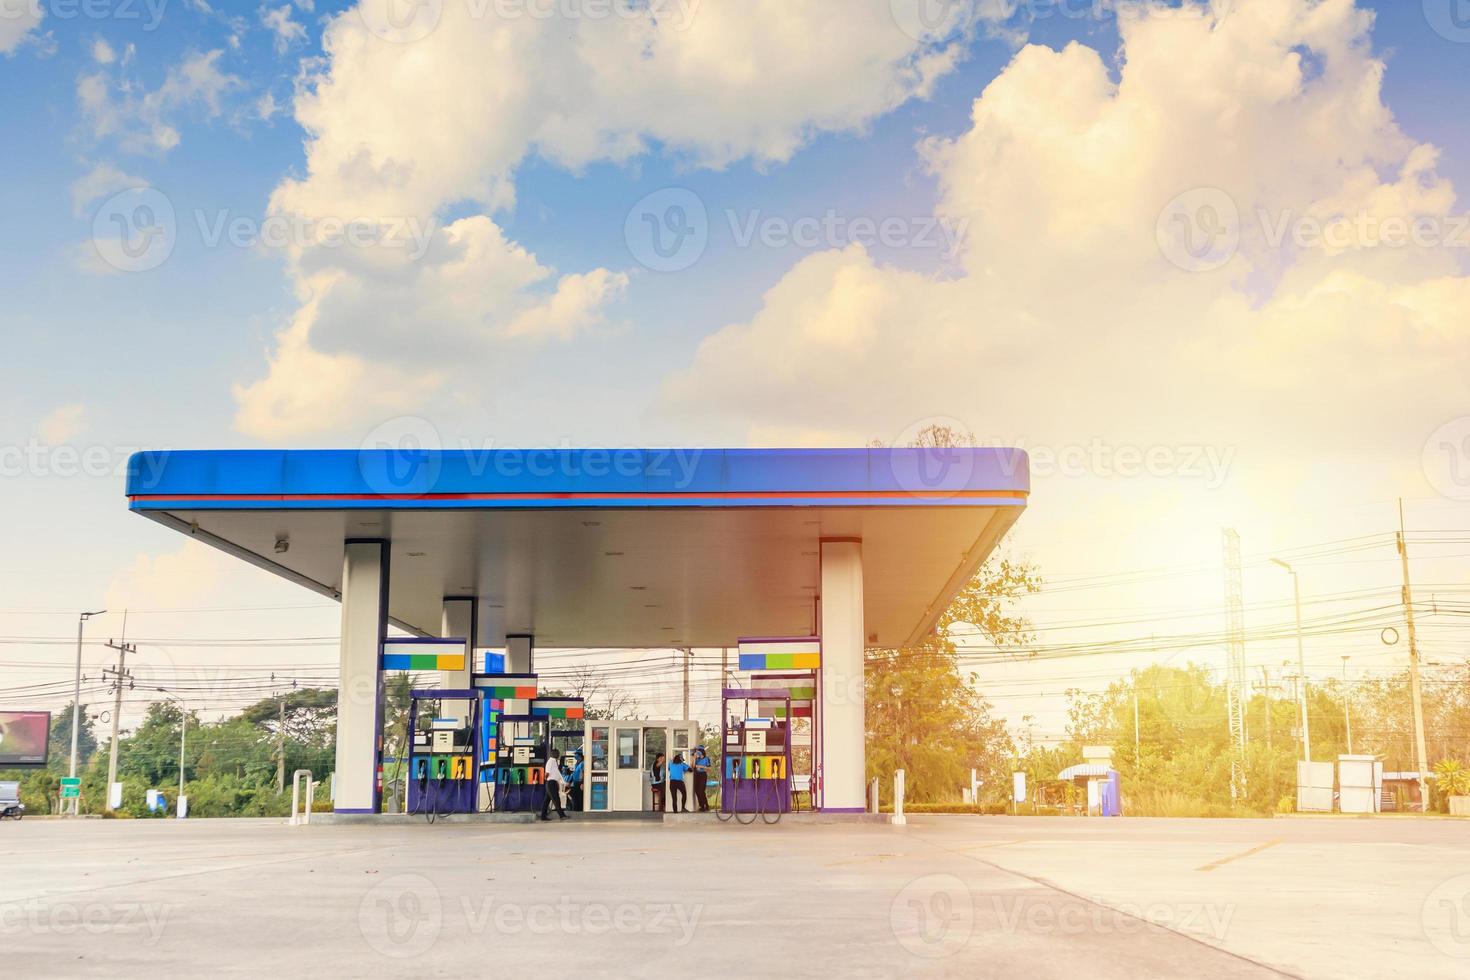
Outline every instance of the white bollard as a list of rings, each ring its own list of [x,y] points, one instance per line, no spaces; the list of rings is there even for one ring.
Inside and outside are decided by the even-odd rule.
[[[289,824],[293,826],[303,823],[298,816],[298,808],[300,801],[300,780],[304,775],[310,781],[312,774],[309,769],[300,769],[293,772],[292,777],[292,800]],[[308,803],[308,811],[311,804]]]
[[[891,823],[895,825],[906,825],[906,819],[904,813],[905,771],[900,769],[895,771],[894,780],[894,812]]]
[[[873,813],[880,813],[880,794],[879,787],[880,785],[878,777],[873,777],[869,784],[868,801],[868,812]]]

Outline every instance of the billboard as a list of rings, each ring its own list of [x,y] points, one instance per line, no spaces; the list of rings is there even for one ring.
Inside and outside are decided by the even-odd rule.
[[[48,752],[50,713],[46,711],[0,711],[0,769],[15,768],[40,768],[45,766]]]

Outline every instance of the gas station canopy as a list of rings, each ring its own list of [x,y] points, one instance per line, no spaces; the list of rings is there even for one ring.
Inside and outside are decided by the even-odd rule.
[[[386,540],[391,568],[390,622],[415,634],[437,636],[445,598],[474,597],[481,644],[502,645],[506,634],[534,634],[539,647],[725,646],[741,635],[796,636],[817,633],[822,541],[860,540],[863,566],[863,617],[867,645],[899,646],[919,639],[1021,513],[1029,491],[1028,460],[1020,450],[942,447],[909,449],[752,450],[529,450],[163,451],[138,453],[130,460],[127,487],[131,510],[324,595],[340,597],[347,541]]]

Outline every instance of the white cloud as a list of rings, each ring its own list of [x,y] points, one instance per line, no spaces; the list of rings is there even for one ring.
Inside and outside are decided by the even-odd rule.
[[[102,198],[121,190],[150,186],[149,182],[142,178],[130,175],[107,163],[98,163],[87,173],[72,183],[71,188],[73,213],[79,217],[84,214],[86,206]]]
[[[274,45],[277,53],[284,53],[294,41],[304,40],[306,33],[304,26],[292,18],[292,8],[288,3],[274,8],[263,8],[260,13],[261,23],[275,35]]]
[[[265,92],[257,100],[255,106],[255,113],[258,119],[265,121],[269,121],[281,110],[272,93]]]
[[[0,0],[0,55],[12,55],[41,23],[44,17],[44,10],[39,0]]]
[[[120,147],[129,152],[166,152],[176,147],[181,139],[176,118],[184,112],[199,112],[209,119],[220,115],[223,95],[242,84],[238,78],[220,70],[218,63],[223,51],[215,50],[204,53],[193,53],[169,70],[164,80],[157,88],[149,90],[123,75],[111,80],[103,71],[82,75],[77,81],[77,94],[79,105],[97,140],[115,139]],[[133,50],[130,44],[121,63],[125,69],[131,61]]]
[[[106,40],[99,37],[94,40],[92,47],[92,57],[95,62],[102,65],[112,64],[116,59],[116,52]]]
[[[390,361],[374,361],[351,354],[326,355],[313,350],[307,342],[318,308],[310,301],[296,314],[291,326],[279,334],[266,379],[234,388],[238,407],[236,427],[267,442],[287,442],[304,432],[337,431],[364,417],[389,417],[410,411],[436,388],[444,376],[438,371],[417,372],[400,369]]]
[[[326,56],[298,90],[294,115],[308,133],[305,173],[282,182],[271,198],[272,212],[306,221],[430,219],[469,201],[486,212],[436,231],[427,254],[415,263],[399,253],[299,248],[290,257],[303,308],[282,331],[269,378],[236,389],[241,400],[237,428],[258,437],[325,431],[323,416],[291,410],[289,420],[270,411],[295,402],[287,390],[302,361],[341,358],[343,374],[385,357],[441,364],[493,342],[570,338],[596,325],[627,284],[626,275],[605,269],[558,273],[504,237],[490,215],[514,203],[513,171],[532,152],[572,169],[598,161],[625,162],[656,145],[696,166],[720,167],[745,158],[762,165],[784,162],[817,132],[854,132],[911,98],[923,96],[961,58],[962,42],[925,43],[900,30],[887,4],[776,1],[588,5],[582,18],[531,16],[545,5],[421,4],[407,36],[386,17],[386,0],[366,0],[329,21],[322,37]]]
[[[86,406],[80,403],[71,403],[57,408],[44,417],[40,422],[38,428],[41,441],[49,445],[58,445],[67,443],[85,430],[87,423],[87,413]]]
[[[236,577],[240,564],[217,550],[192,540],[187,540],[176,550],[155,555],[140,554],[126,567],[113,576],[104,592],[105,607],[110,611],[120,613],[129,607],[139,609],[201,607],[222,598],[220,584],[228,577]]]
[[[928,141],[922,150],[940,183],[939,214],[970,228],[959,275],[937,278],[878,265],[861,247],[807,257],[770,290],[756,316],[712,335],[662,392],[669,411],[744,421],[754,438],[772,439],[787,431],[831,427],[856,440],[897,433],[916,419],[940,413],[966,419],[983,437],[1051,444],[1098,435],[1140,443],[1248,444],[1303,461],[1355,446],[1419,450],[1428,432],[1462,410],[1460,369],[1470,352],[1470,281],[1462,273],[1459,249],[1433,245],[1374,246],[1393,220],[1470,236],[1449,183],[1434,172],[1435,151],[1406,137],[1381,99],[1382,64],[1370,50],[1371,15],[1347,0],[1237,0],[1226,17],[1124,14],[1116,82],[1102,56],[1086,46],[1025,47],[974,103],[970,129],[956,139]],[[1239,218],[1192,206],[1181,215],[1200,242],[1220,223],[1239,235],[1239,247],[1216,271],[1186,272],[1167,258],[1188,261],[1164,208],[1181,193],[1188,202],[1225,203]],[[1345,217],[1356,229],[1340,247],[1294,246],[1295,231]],[[1274,241],[1283,225],[1293,230],[1283,246]]]

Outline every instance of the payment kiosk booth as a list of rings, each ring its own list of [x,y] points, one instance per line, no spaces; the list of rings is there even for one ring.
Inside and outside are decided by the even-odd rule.
[[[666,765],[677,753],[690,763],[693,748],[699,744],[699,724],[692,720],[590,720],[586,722],[584,741],[584,810],[588,812],[623,812],[652,811],[653,801],[650,770],[657,754],[664,753]],[[694,809],[692,775],[686,778],[689,806]]]

